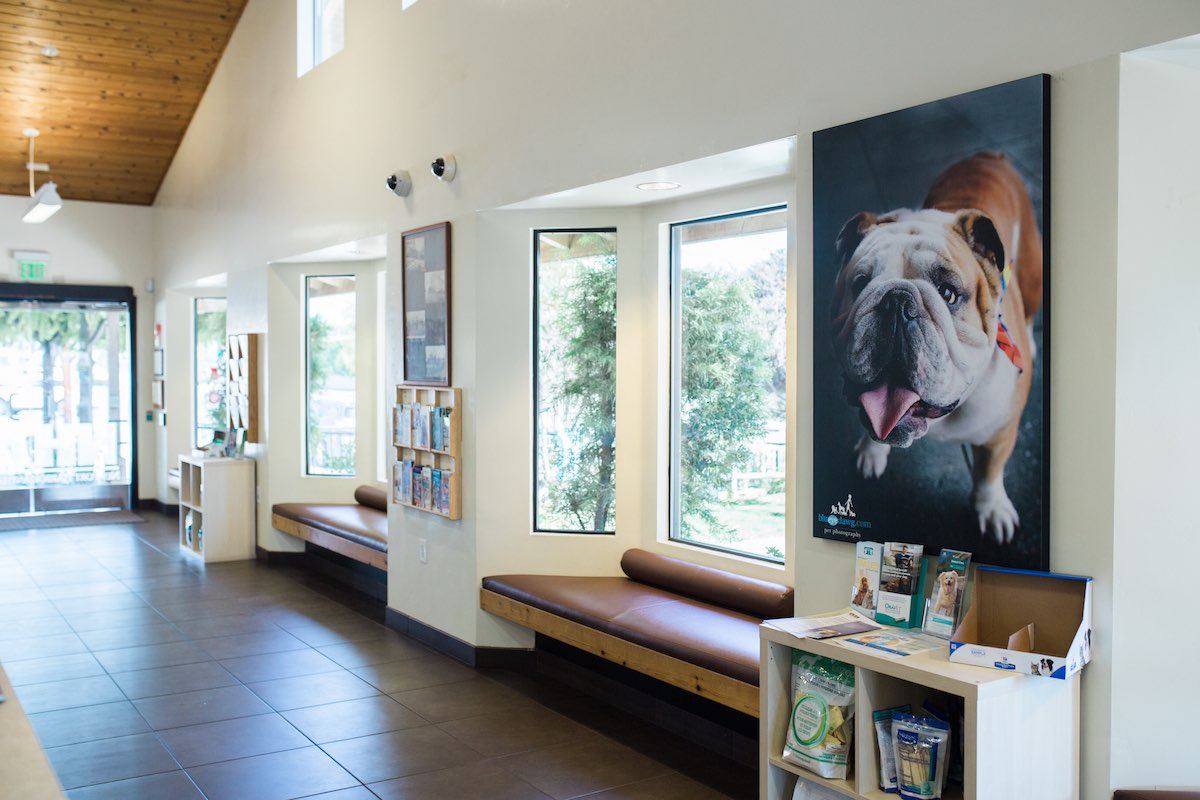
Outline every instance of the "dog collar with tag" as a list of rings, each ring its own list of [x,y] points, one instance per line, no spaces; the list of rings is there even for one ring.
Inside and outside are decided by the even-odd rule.
[[[1002,314],[998,312],[997,346],[1019,371],[1023,373],[1023,359],[1020,349],[1012,337],[1003,319]],[[1001,287],[998,302],[1002,303],[1007,287],[1012,278],[1013,270],[1013,261],[1008,259],[1001,273],[1000,279]]]

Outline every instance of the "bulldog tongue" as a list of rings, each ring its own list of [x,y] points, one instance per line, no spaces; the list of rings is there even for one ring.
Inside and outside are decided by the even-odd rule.
[[[882,385],[862,393],[859,397],[860,404],[870,420],[876,438],[881,441],[887,438],[897,424],[920,399],[919,395],[906,387]]]

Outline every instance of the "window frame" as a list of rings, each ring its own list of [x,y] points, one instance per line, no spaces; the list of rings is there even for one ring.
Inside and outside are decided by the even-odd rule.
[[[559,226],[532,229],[531,332],[532,417],[531,460],[531,530],[536,534],[595,536],[615,536],[617,515],[616,466],[614,461],[614,489],[612,523],[613,529],[603,531],[539,527],[538,469],[539,457],[539,419],[541,406],[540,401],[540,322],[539,241],[543,234],[569,233],[574,234],[611,234],[617,238],[618,226]]]
[[[669,544],[698,548],[775,567],[784,567],[788,557],[787,545],[788,533],[786,519],[783,525],[783,558],[753,553],[732,547],[687,539],[680,535],[680,502],[681,422],[679,413],[682,390],[682,309],[681,254],[677,232],[688,226],[781,212],[788,215],[790,205],[785,201],[756,205],[740,210],[687,218],[666,223],[667,297],[667,336],[668,352],[667,391],[666,540]],[[786,257],[790,264],[791,238],[787,220],[782,227],[788,238]]]

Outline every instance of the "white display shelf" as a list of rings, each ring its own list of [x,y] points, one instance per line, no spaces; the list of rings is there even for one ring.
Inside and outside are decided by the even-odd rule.
[[[931,697],[953,695],[964,699],[964,785],[948,785],[945,800],[1006,800],[1029,797],[1070,800],[1079,797],[1079,675],[1065,681],[1029,676],[948,661],[948,648],[905,657],[889,658],[838,644],[835,640],[802,639],[766,623],[761,627],[760,720],[760,799],[765,800],[791,800],[797,779],[820,784],[846,797],[873,800],[895,799],[878,788],[878,754],[872,711],[908,703],[917,711]],[[856,686],[853,746],[850,775],[847,780],[828,780],[781,759],[791,707],[791,659],[793,649],[831,658],[854,665]]]
[[[183,551],[205,562],[249,559],[255,557],[256,534],[255,517],[255,461],[248,459],[218,458],[197,458],[180,456],[180,486],[179,543]],[[187,530],[190,517],[191,531]]]

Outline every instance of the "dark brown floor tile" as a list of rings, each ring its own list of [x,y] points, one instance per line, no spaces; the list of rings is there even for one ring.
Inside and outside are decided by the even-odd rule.
[[[262,631],[279,630],[277,626],[265,618],[252,614],[241,614],[212,618],[181,621],[175,624],[184,635],[193,640],[235,635]]]
[[[142,605],[137,607],[118,609],[77,611],[64,615],[71,626],[77,633],[98,630],[160,625],[168,621],[149,606]]]
[[[250,683],[340,670],[339,665],[312,649],[305,649],[222,660],[221,664],[244,683]]]
[[[105,581],[85,583],[65,583],[60,585],[46,586],[41,586],[41,590],[45,596],[55,602],[62,600],[78,598],[115,597],[134,594],[126,585],[110,575]]]
[[[347,642],[366,640],[377,640],[388,630],[383,626],[360,617],[355,616],[341,619],[334,619],[309,625],[286,626],[290,633],[311,646],[317,647]]]
[[[70,655],[28,660],[17,662],[5,663],[4,667],[12,684],[17,687],[27,685],[52,682],[76,678],[104,675],[105,671],[91,653],[78,653]]]
[[[171,642],[97,652],[93,653],[99,662],[111,673],[148,669],[152,669],[211,660],[208,654],[186,641]]]
[[[0,629],[0,642],[12,640],[56,635],[69,634],[73,632],[64,618],[57,614],[41,618],[27,619],[12,619],[4,616],[3,610],[0,606],[0,617],[4,622]]]
[[[216,662],[208,661],[198,663],[111,674],[112,679],[131,700],[236,685],[238,680]]]
[[[74,632],[37,636],[0,642],[0,660],[6,663],[87,652],[88,648]]]
[[[69,800],[205,800],[186,773],[177,770],[141,777],[107,783],[76,789],[68,793]]]
[[[322,794],[318,795],[309,795],[303,800],[378,800],[378,796],[362,785],[350,788]]]
[[[16,690],[24,711],[29,714],[115,702],[127,699],[112,680],[106,674],[23,686]]]
[[[534,750],[500,758],[498,764],[558,800],[564,800],[671,773],[670,768],[615,742],[589,739],[585,742],[577,742]]]
[[[588,795],[587,800],[728,800],[729,796],[716,791],[684,776],[675,773]]]
[[[272,603],[261,606],[255,611],[257,615],[269,620],[275,625],[289,630],[296,627],[307,627],[335,620],[360,619],[361,617],[351,610],[337,603],[322,599],[317,599],[303,605],[287,605],[279,603]]]
[[[317,747],[310,747],[191,768],[187,771],[209,800],[284,800],[357,786],[359,782]]]
[[[235,718],[269,713],[271,709],[243,686],[238,685],[137,700],[134,704],[154,730],[159,730]]]
[[[277,628],[273,630],[260,631],[208,638],[198,641],[197,645],[215,659],[229,659],[262,654],[304,649],[308,646],[285,631]]]
[[[369,783],[466,764],[480,760],[479,754],[433,726],[415,728],[356,738],[322,745],[323,749],[362,783]]]
[[[427,721],[404,706],[387,696],[375,696],[283,712],[282,716],[315,743],[320,744],[427,725]]]
[[[142,594],[144,600],[146,593],[154,591],[169,590],[175,590],[184,592],[188,589],[205,584],[205,576],[201,573],[187,570],[157,575],[145,575],[125,576],[121,578],[122,582],[132,590]]]
[[[88,597],[76,597],[59,599],[52,601],[61,613],[69,619],[73,616],[133,609],[144,609],[149,607],[140,597],[131,592]],[[111,624],[103,627],[113,627]]]
[[[351,642],[317,647],[320,652],[346,668],[350,669],[422,657],[433,654],[432,650],[412,640],[394,633],[386,632],[379,639]]]
[[[120,737],[47,749],[46,754],[55,770],[64,789],[68,789],[176,770],[179,766],[153,734],[140,734],[132,736]]]
[[[175,626],[164,621],[160,624],[127,626],[78,632],[79,638],[93,651],[103,651],[180,641],[186,638]]]
[[[61,616],[57,606],[48,600],[36,598],[23,597],[16,601],[5,603],[0,603],[0,619],[11,620],[27,620],[51,618]]]
[[[438,727],[486,756],[497,756],[523,752],[566,742],[596,744],[607,741],[598,734],[561,715],[536,706],[515,712],[509,711],[496,712],[440,723]]]
[[[349,672],[335,671],[249,684],[248,687],[264,701],[277,711],[283,711],[367,697],[380,694],[377,689]]]
[[[33,579],[40,588],[58,586],[93,584],[114,582],[116,580],[112,573],[102,567],[97,566],[94,561],[90,561],[91,565],[88,569],[67,571],[53,571],[39,574]]]
[[[112,703],[31,714],[29,719],[43,747],[47,748],[146,732],[150,730],[144,719],[128,700]]]
[[[442,722],[485,714],[527,710],[537,708],[537,704],[514,691],[489,680],[481,678],[473,678],[453,683],[391,694],[397,700],[425,718],[433,722]]]
[[[238,599],[210,599],[159,604],[154,606],[162,616],[173,622],[201,619],[206,619],[222,616],[244,614],[246,609]],[[186,593],[180,593],[180,598]]]
[[[405,660],[371,665],[350,670],[387,694],[425,688],[462,681],[478,680],[476,673],[471,669],[443,655],[433,654]]]
[[[548,796],[520,778],[498,766],[495,762],[487,761],[439,771],[425,773],[378,783],[373,783],[368,787],[382,800],[491,800],[550,800]]]
[[[311,742],[278,714],[265,714],[160,731],[159,737],[183,767],[189,767],[310,746]]]

